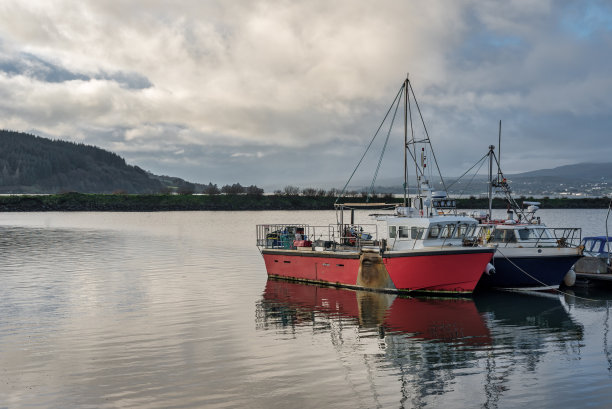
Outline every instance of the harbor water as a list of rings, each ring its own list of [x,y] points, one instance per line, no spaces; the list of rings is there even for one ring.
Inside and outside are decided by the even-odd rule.
[[[322,226],[337,221],[333,211],[303,212],[262,212],[44,213],[0,213],[0,408],[424,408],[609,407],[612,397],[612,290],[581,289],[538,295],[506,293],[477,293],[470,297],[406,297],[268,280],[262,258],[255,245],[255,224],[304,223]],[[543,222],[552,227],[583,227],[582,236],[605,234],[606,210],[570,210],[539,210]],[[357,212],[357,222],[369,223],[367,214]]]

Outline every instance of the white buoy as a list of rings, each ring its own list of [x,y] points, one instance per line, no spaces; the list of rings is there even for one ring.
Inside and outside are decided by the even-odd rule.
[[[576,280],[576,274],[572,267],[566,274],[564,278],[564,284],[569,287],[573,286],[575,284]]]
[[[495,273],[496,271],[494,266],[490,263],[488,263],[485,269],[485,273],[488,275],[496,274]]]

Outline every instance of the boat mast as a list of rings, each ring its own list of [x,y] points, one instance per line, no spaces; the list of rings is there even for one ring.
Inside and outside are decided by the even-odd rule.
[[[492,215],[493,183],[492,173],[493,171],[493,162],[494,152],[495,146],[490,144],[489,149],[489,161],[488,184],[488,216],[489,220],[492,220]]]
[[[407,206],[408,172],[407,152],[408,146],[408,141],[407,137],[408,133],[407,126],[408,128],[408,73],[404,85],[404,121],[404,195],[403,206],[405,207]]]
[[[497,175],[498,173],[497,180],[498,184],[500,182],[501,166],[501,119],[499,122],[498,142],[498,161],[497,159],[498,170]]]

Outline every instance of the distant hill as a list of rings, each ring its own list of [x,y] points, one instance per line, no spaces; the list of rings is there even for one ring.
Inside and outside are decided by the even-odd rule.
[[[177,178],[163,177],[152,175],[137,166],[128,165],[123,158],[114,153],[92,146],[57,140],[52,140],[24,133],[0,130],[0,193],[56,193],[72,191],[84,193],[112,193],[116,192],[137,193],[160,193],[172,185],[176,187],[186,186],[190,188],[196,186]]]
[[[563,179],[591,181],[606,180],[612,180],[612,163],[577,163],[579,164],[566,165],[557,167],[550,169],[543,169],[515,174],[509,176],[515,179],[518,178],[537,178],[548,177]]]
[[[505,174],[514,193],[518,195],[542,195],[547,196],[568,195],[583,195],[599,197],[599,196],[612,195],[612,163],[577,163],[579,164],[565,165],[550,169],[543,169],[515,174]],[[453,177],[445,177],[446,184],[449,188],[449,193],[456,195],[485,195],[488,189],[486,170],[481,170],[478,175],[469,174],[458,181]],[[400,180],[377,180],[376,193],[401,193],[403,189]],[[365,191],[370,188],[365,185],[357,185],[351,189],[358,191]],[[409,186],[414,188],[415,183],[413,179],[409,181]]]

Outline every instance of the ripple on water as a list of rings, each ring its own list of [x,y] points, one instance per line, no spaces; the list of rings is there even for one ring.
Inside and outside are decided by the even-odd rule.
[[[169,407],[251,407],[256,408],[307,407],[513,407],[520,406],[557,407],[559,403],[604,407],[612,398],[609,383],[611,361],[605,329],[611,325],[607,308],[570,299],[570,309],[555,298],[526,298],[498,294],[470,299],[398,298],[297,284],[269,284],[260,255],[254,245],[254,223],[295,220],[295,212],[172,212],[144,214],[16,214],[0,227],[0,246],[3,256],[0,291],[0,397],[0,407],[164,408]],[[301,214],[321,226],[334,219],[333,212]]]

